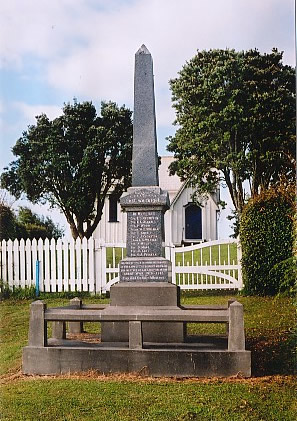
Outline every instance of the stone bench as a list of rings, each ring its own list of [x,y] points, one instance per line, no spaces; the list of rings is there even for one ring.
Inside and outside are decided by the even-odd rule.
[[[111,314],[105,311],[109,306],[101,305],[83,305],[79,299],[73,299],[70,306],[64,307],[47,309],[46,304],[41,301],[36,301],[31,304],[30,322],[29,331],[29,346],[38,347],[43,347],[47,346],[47,322],[53,322],[53,337],[59,339],[66,339],[66,322],[69,322],[70,332],[81,332],[83,322],[129,322],[129,349],[143,349],[142,326],[142,322],[153,322],[172,323],[176,322],[191,323],[224,323],[227,325],[228,345],[228,351],[245,351],[245,342],[243,312],[243,306],[239,302],[230,300],[227,306],[183,306],[178,309],[167,307],[117,307],[115,311]]]

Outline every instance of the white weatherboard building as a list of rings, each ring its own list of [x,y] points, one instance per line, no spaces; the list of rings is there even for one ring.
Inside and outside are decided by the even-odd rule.
[[[186,243],[195,243],[203,241],[215,240],[218,238],[217,221],[219,196],[217,192],[208,196],[208,200],[202,202],[201,208],[195,204],[192,198],[193,188],[186,186],[177,175],[170,176],[168,168],[174,158],[170,156],[161,157],[161,164],[159,167],[159,184],[162,189],[168,191],[170,202],[170,208],[165,214],[165,244],[169,244],[180,245]],[[97,239],[103,239],[108,243],[125,243],[127,225],[126,214],[122,212],[118,200],[117,202],[111,194],[106,198],[102,218],[95,231],[93,237]]]

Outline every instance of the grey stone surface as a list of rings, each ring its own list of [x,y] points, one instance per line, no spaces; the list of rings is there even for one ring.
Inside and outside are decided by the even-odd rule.
[[[127,255],[131,257],[139,256],[139,257],[162,256],[163,251],[162,246],[163,240],[162,235],[163,213],[159,210],[152,211],[133,211],[127,213]]]
[[[46,308],[46,304],[41,301],[36,301],[31,304],[30,309],[29,335],[29,346],[47,346],[47,336],[46,323],[44,319],[44,315]]]
[[[112,286],[110,292],[110,306],[106,311],[110,314],[120,311],[124,312],[124,307],[133,312],[133,307],[138,315],[144,311],[150,311],[154,312],[154,306],[178,310],[180,303],[180,290],[178,286],[165,282],[123,282]],[[163,323],[153,322],[155,323],[144,322],[142,327],[143,335],[143,340],[147,342],[151,341],[161,343],[183,342],[185,337],[185,323],[166,323],[165,328]],[[102,342],[127,342],[129,337],[129,327],[127,322],[107,322],[101,324],[101,338]],[[134,306],[138,306],[136,310]]]
[[[171,282],[171,263],[164,259],[164,213],[169,207],[168,193],[163,191],[159,186],[158,173],[158,162],[155,119],[154,90],[152,57],[144,45],[136,52],[135,59],[134,110],[133,127],[132,187],[122,195],[120,202],[123,209],[127,214],[127,258],[121,262],[119,270],[119,282]],[[130,298],[129,305],[136,305]],[[151,305],[155,305],[152,300]]]
[[[156,134],[155,105],[152,56],[144,45],[135,54],[134,94],[133,136],[132,182],[132,186],[159,186],[158,173],[157,139]]]
[[[168,209],[169,205],[168,193],[163,191],[158,187],[133,187],[121,196],[121,206],[127,214],[127,257],[159,257],[164,256],[164,240],[165,236],[164,229],[164,212]],[[125,281],[121,277],[121,270],[120,273],[120,281]]]
[[[101,310],[92,308],[76,310],[73,305],[65,308],[53,308],[47,310],[45,304],[39,301],[32,304],[31,309],[29,336],[29,346],[23,349],[23,372],[30,374],[55,374],[84,371],[92,369],[106,372],[143,372],[155,376],[231,376],[240,373],[246,376],[251,376],[251,353],[244,348],[243,306],[236,301],[227,306],[194,306],[187,309],[175,305],[177,293],[169,294],[175,286],[171,284],[146,284],[142,287],[139,283],[130,284],[118,284],[117,304]],[[104,342],[91,344],[81,341],[58,339],[49,339],[47,347],[46,332],[46,321],[59,322],[76,319],[89,321],[125,320],[129,322],[118,322],[120,326],[128,326],[127,340],[121,343],[116,332],[116,339],[111,338],[111,342]],[[174,323],[178,320],[229,323],[230,327],[228,340],[210,337],[202,339],[188,338],[186,342],[178,339],[166,344],[166,337],[169,327],[178,325],[182,328],[183,323]],[[137,301],[137,290],[142,295],[139,308],[127,306],[126,300],[130,291]],[[155,300],[161,302],[160,306],[143,305],[149,302],[149,295],[155,296]],[[151,328],[146,337],[145,327]],[[170,292],[162,296],[162,289]],[[159,338],[151,339],[159,331]],[[165,323],[147,323],[154,320]],[[171,335],[177,334],[176,326]],[[103,326],[112,323],[104,322]],[[166,302],[167,295],[171,298]]]
[[[164,258],[157,257],[155,258],[127,258],[122,260],[119,267],[120,279],[121,282],[171,282],[172,276],[172,269],[171,262]],[[151,305],[155,305],[153,301]]]
[[[97,370],[103,373],[139,373],[156,377],[163,376],[192,377],[226,377],[241,374],[246,377],[251,376],[251,356],[250,351],[205,350],[165,348],[161,349],[130,349],[117,344],[102,347],[99,343],[98,346],[74,347],[59,346],[43,347],[24,347],[23,352],[23,373],[28,374],[44,374],[42,375],[76,373],[91,370]]]
[[[153,210],[157,207],[168,209],[169,207],[169,200],[168,193],[157,186],[153,186],[147,187],[142,186],[140,187],[132,187],[128,188],[127,192],[123,193],[120,200],[122,207],[127,208],[131,208],[137,210],[142,207],[145,209],[149,209],[151,204]]]
[[[142,323],[138,321],[130,321],[129,324],[129,348],[132,349],[142,349],[143,347],[142,325]]]
[[[229,323],[228,346],[228,351],[238,351],[245,350],[245,340],[244,327],[243,306],[239,302],[235,301],[229,305]]]
[[[131,306],[131,301],[134,306],[152,306],[152,301],[155,306],[180,306],[180,290],[178,286],[168,283],[140,283],[135,282],[134,284],[119,283],[111,287],[110,298],[110,306]]]
[[[89,322],[93,321],[104,322],[117,321],[121,322],[130,321],[155,322],[160,322],[173,323],[177,322],[200,323],[226,323],[229,319],[229,310],[211,310],[207,309],[196,311],[198,310],[184,310],[178,307],[172,306],[122,306],[116,305],[114,306],[110,306],[104,310],[100,311],[96,310],[80,310],[66,309],[64,310],[50,309],[46,312],[44,319],[46,321],[75,321],[77,320]]]
[[[56,321],[52,323],[52,337],[58,339],[66,339],[66,322]]]
[[[83,332],[83,323],[81,322],[69,322],[69,333],[75,334]],[[76,297],[70,300],[70,305],[74,307],[74,308],[81,309],[82,305],[82,300]]]

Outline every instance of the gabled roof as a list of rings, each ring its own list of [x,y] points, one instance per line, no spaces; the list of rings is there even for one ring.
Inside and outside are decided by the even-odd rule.
[[[186,181],[182,182],[176,174],[172,176],[169,175],[169,166],[174,160],[174,156],[161,156],[161,163],[159,167],[159,184],[162,189],[168,191],[171,206],[173,206],[187,186]],[[211,199],[217,206],[217,198],[215,193],[209,195],[209,199]]]
[[[174,157],[172,156],[162,156],[161,159],[161,164],[159,167],[159,184],[162,189],[168,191],[170,201],[171,203],[183,185],[184,184],[177,175],[170,176],[169,173],[169,165],[174,161]]]

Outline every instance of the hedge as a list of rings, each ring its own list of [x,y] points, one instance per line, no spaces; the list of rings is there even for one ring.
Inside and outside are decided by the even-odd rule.
[[[249,200],[248,204],[244,208],[240,222],[240,239],[242,247],[242,267],[244,287],[244,293],[250,295],[274,295],[283,291],[286,282],[285,278],[286,274],[286,264],[279,264],[293,257],[294,237],[294,198],[284,189],[269,189],[258,196]],[[288,288],[292,288],[292,281],[287,280]],[[290,264],[296,264],[294,259]]]

